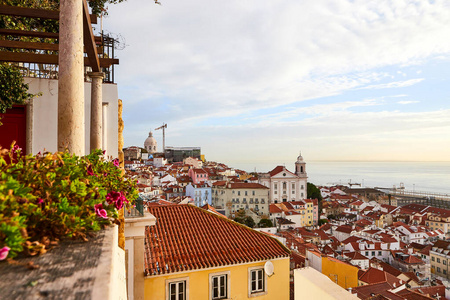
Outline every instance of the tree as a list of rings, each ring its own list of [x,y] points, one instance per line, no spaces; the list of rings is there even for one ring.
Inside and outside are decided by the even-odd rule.
[[[320,189],[319,189],[313,184],[309,182],[307,182],[307,198],[310,199],[317,199],[318,201],[318,205],[319,217],[322,211],[322,201],[323,199],[321,195]]]
[[[271,220],[269,219],[261,219],[259,223],[258,222],[258,227],[261,228],[273,227],[273,224]]]
[[[251,228],[253,228],[255,226],[255,222],[252,217],[248,216],[246,216],[240,217],[238,216],[233,220],[239,223],[243,224]]]
[[[23,82],[23,78],[18,68],[14,66],[7,63],[0,63],[0,113],[4,113],[6,109],[10,108],[15,104],[24,104],[27,100],[32,98],[34,96],[26,91],[28,91],[28,85]]]

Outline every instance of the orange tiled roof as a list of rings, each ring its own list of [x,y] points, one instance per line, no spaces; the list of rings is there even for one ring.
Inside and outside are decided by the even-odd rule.
[[[243,263],[266,260],[289,256],[290,251],[277,240],[233,221],[226,219],[197,207],[190,205],[179,205],[175,206],[161,206],[149,207],[149,211],[157,218],[156,225],[146,227],[145,240],[145,275],[151,275],[163,274]]]

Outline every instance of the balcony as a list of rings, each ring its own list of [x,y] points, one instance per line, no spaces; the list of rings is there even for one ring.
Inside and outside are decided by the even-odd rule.
[[[142,217],[144,217],[144,211],[143,200],[140,196],[139,198],[135,200],[135,207],[131,207],[130,210],[125,210],[124,214],[125,218]]]

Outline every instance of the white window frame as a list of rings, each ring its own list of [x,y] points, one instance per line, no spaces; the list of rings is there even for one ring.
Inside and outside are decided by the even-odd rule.
[[[209,298],[207,298],[213,300],[218,299],[230,299],[230,271],[227,271],[223,272],[209,273]],[[226,285],[227,285],[226,289],[226,293],[225,298],[213,298],[213,287],[214,289],[213,282],[213,278],[222,276],[225,275],[226,277]]]
[[[255,267],[252,267],[248,268],[248,298],[261,296],[267,294],[267,287],[268,277],[265,273],[264,270],[264,266],[259,266]],[[263,290],[259,291],[252,292],[252,272],[259,271],[257,270],[261,270],[263,281]]]
[[[165,298],[166,300],[170,300],[170,284],[172,283],[184,281],[185,283],[185,300],[189,300],[189,277],[181,277],[179,278],[168,279],[165,281],[166,289],[166,296]],[[178,297],[177,298],[178,300]]]

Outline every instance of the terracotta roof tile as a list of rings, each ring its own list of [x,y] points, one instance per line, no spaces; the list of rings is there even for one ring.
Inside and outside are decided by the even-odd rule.
[[[240,224],[191,205],[178,205],[176,206],[161,206],[149,207],[148,209],[157,219],[155,226],[147,226],[145,233],[145,248],[144,259],[146,275],[164,274],[220,266],[272,259],[289,256],[290,251],[277,240]]]

